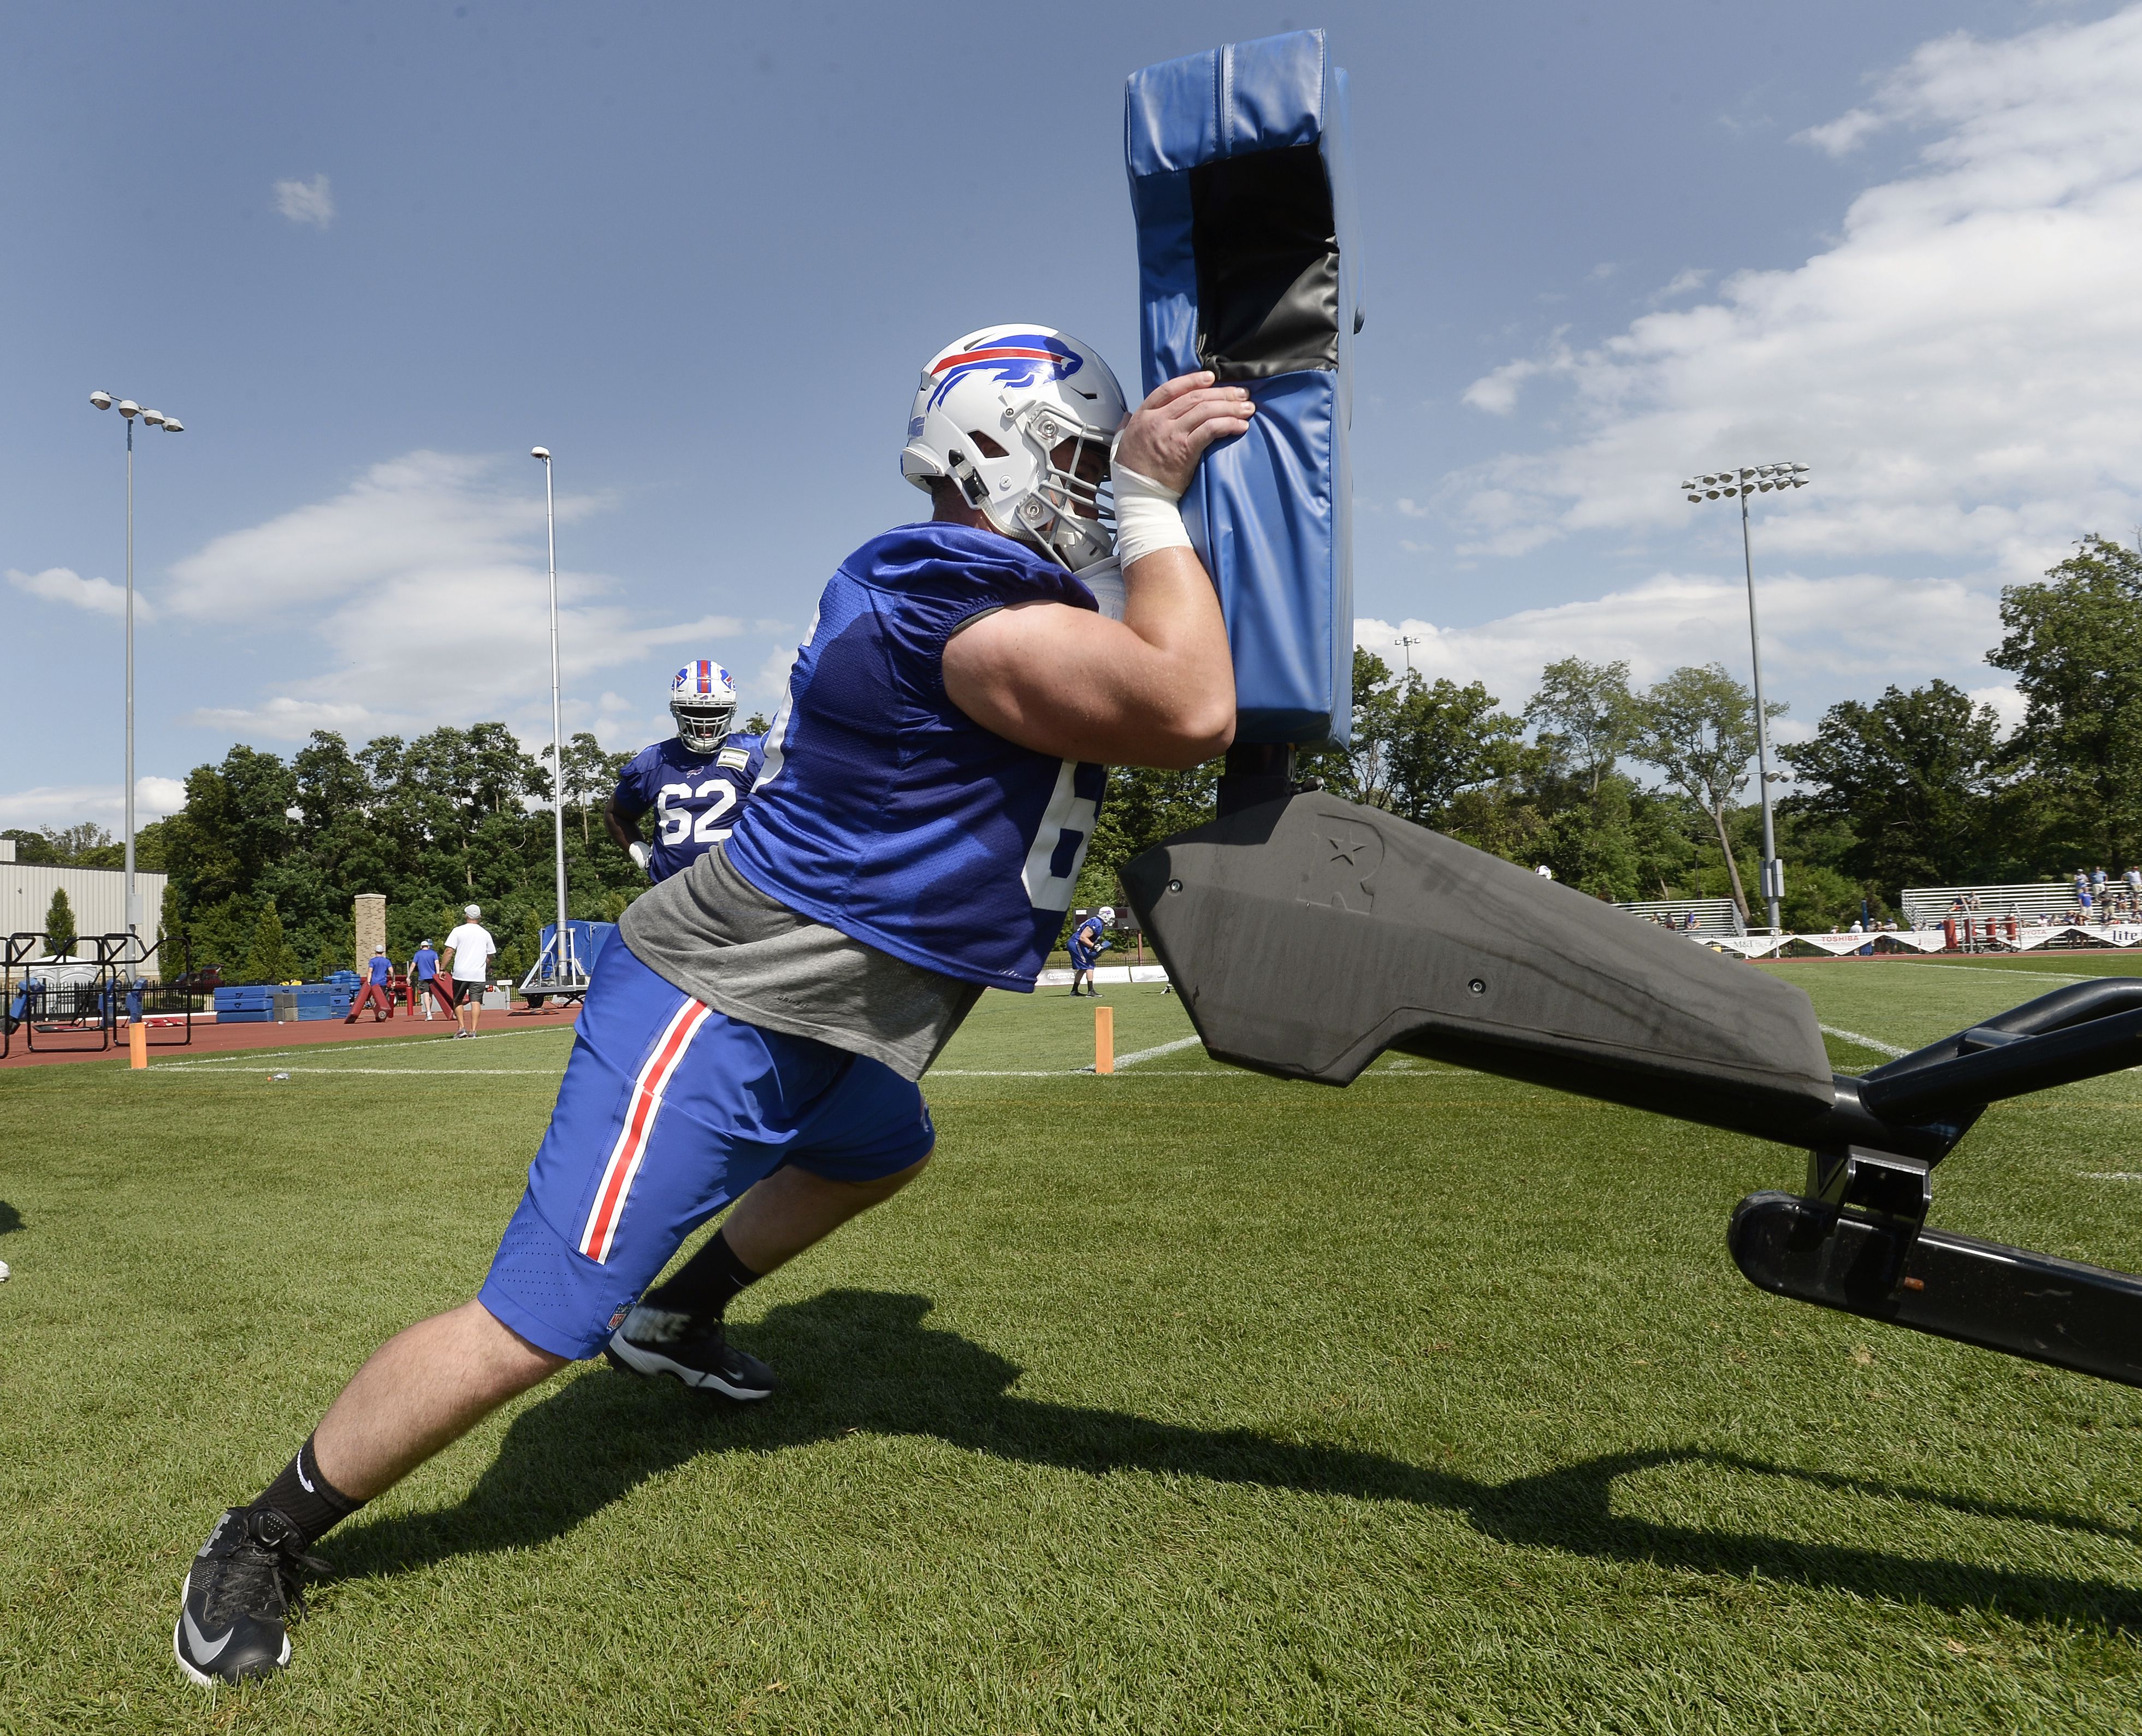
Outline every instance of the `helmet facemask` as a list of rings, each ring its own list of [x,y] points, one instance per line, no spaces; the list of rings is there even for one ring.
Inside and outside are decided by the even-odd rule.
[[[1004,532],[1034,544],[1073,573],[1112,556],[1114,547],[1113,492],[1108,479],[1115,432],[1073,422],[1059,407],[1042,401],[1007,408],[1009,429],[1035,456],[1036,479],[1023,495],[1000,494],[984,506],[992,524]]]
[[[728,733],[735,708],[733,702],[718,702],[706,698],[679,697],[672,698],[669,708],[677,724],[679,738],[688,750],[696,753],[709,753],[718,748]]]

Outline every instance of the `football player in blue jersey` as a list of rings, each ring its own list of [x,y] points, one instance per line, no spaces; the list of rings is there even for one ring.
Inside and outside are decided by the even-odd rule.
[[[289,1660],[285,1620],[313,1540],[509,1400],[575,1360],[607,1352],[620,1368],[745,1401],[772,1393],[772,1371],[725,1340],[723,1309],[739,1291],[915,1179],[935,1137],[917,1082],[988,985],[1030,992],[1068,908],[1111,762],[1187,769],[1224,751],[1234,732],[1234,678],[1218,601],[1175,506],[1210,444],[1247,429],[1248,393],[1197,373],[1163,384],[1132,416],[1100,356],[1060,333],[1031,323],[973,332],[930,360],[913,402],[901,468],[932,500],[932,518],[886,531],[839,564],[793,667],[753,795],[731,836],[634,901],[597,964],[552,1118],[488,1275],[473,1300],[406,1329],[373,1354],[265,1492],[220,1517],[187,1573],[173,1645],[185,1673],[203,1684],[270,1674]],[[665,1282],[654,1283],[690,1232],[726,1206],[723,1226]]]
[[[738,701],[729,673],[711,660],[699,659],[680,668],[672,683],[669,708],[678,725],[676,736],[646,747],[626,765],[601,816],[605,831],[657,884],[683,870],[699,856],[728,837],[761,768],[764,737],[728,732]],[[639,837],[639,821],[651,810],[657,821],[652,847]]]

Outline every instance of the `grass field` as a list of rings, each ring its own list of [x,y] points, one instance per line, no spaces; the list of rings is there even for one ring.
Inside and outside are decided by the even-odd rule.
[[[566,1053],[563,1033],[384,1043],[126,1069],[101,1063],[0,1076],[0,1730],[323,1731],[2112,1731],[2142,1729],[2142,1394],[1766,1297],[1737,1276],[1723,1240],[1737,1198],[1799,1179],[1797,1153],[1425,1063],[1385,1061],[1344,1093],[1232,1073],[1185,1047],[1092,1078],[1089,1010],[1062,994],[990,997],[929,1083],[942,1144],[920,1184],[741,1299],[736,1336],[781,1370],[786,1391],[751,1411],[585,1368],[510,1408],[322,1544],[333,1564],[283,1680],[212,1695],[181,1680],[169,1653],[179,1579],[216,1510],[259,1489],[376,1340],[471,1293],[517,1192]],[[2142,1073],[1995,1107],[1938,1178],[1935,1223],[2142,1270]],[[2118,959],[1769,966],[1811,994],[1839,1067],[1855,1069]],[[1114,993],[1119,1052],[1156,1048],[1188,1034],[1178,1003],[1143,988]]]

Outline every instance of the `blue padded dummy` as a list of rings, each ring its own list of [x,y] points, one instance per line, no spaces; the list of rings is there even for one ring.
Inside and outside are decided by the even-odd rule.
[[[1351,711],[1350,481],[1347,451],[1351,342],[1362,321],[1344,72],[1329,67],[1323,32],[1306,31],[1219,48],[1143,69],[1127,81],[1126,154],[1140,259],[1143,388],[1202,367],[1248,386],[1259,409],[1247,434],[1211,451],[1181,504],[1191,536],[1217,584],[1230,636],[1238,696],[1237,741],[1250,744],[1347,742]]]

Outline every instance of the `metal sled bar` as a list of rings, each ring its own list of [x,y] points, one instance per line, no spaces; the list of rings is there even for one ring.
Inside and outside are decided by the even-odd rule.
[[[1933,1113],[2011,1097],[2142,1064],[2142,1009],[2099,1018],[2037,1035],[2012,1035],[1994,1021],[1945,1040],[1966,1051],[1899,1074],[1874,1073],[1861,1078],[1859,1096],[1865,1108],[1883,1120],[1910,1121]],[[1991,1040],[2001,1046],[1976,1047]]]
[[[1743,1274],[1760,1289],[1783,1296],[2128,1384],[2142,1386],[2142,1278],[1930,1228],[1920,1230],[1834,1208],[1790,1194],[1764,1191],[1741,1201],[1729,1227],[1729,1248]]]

